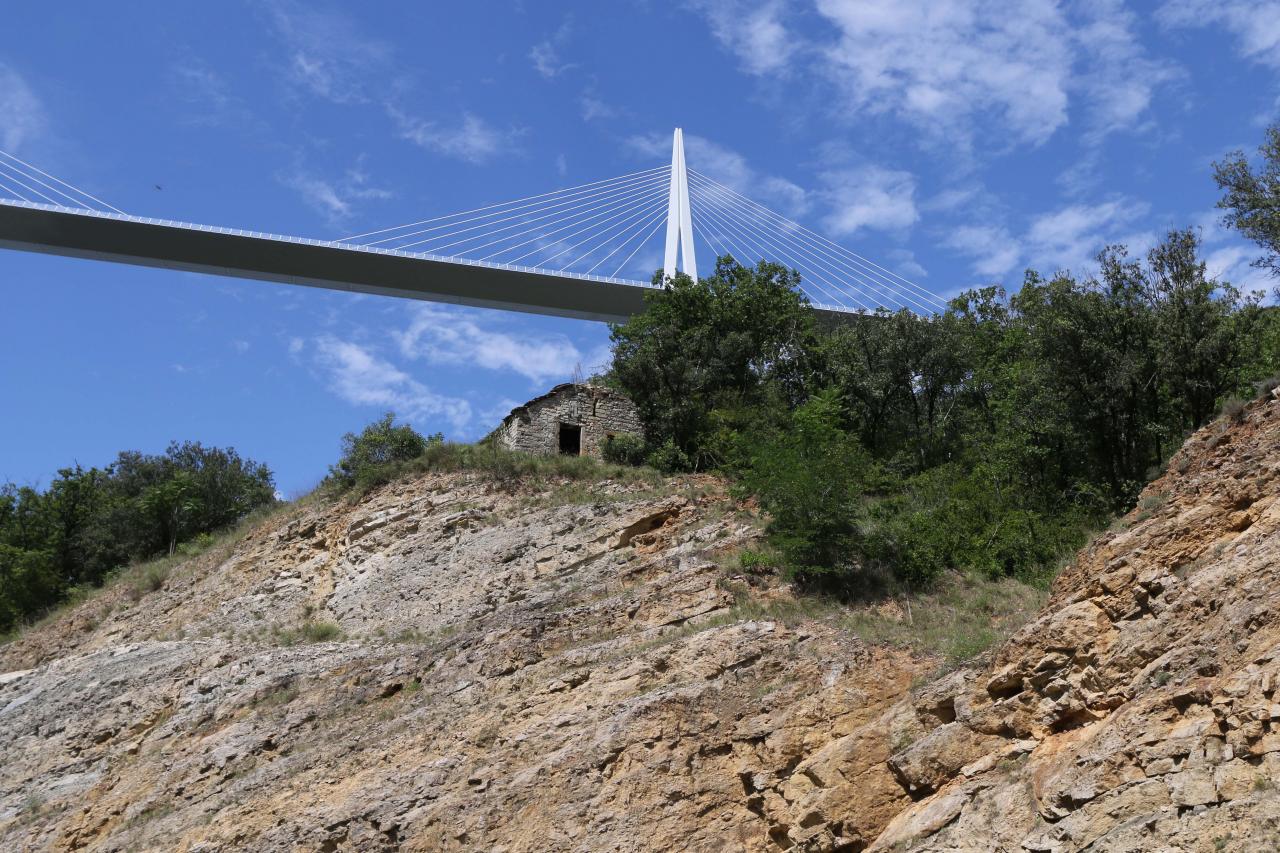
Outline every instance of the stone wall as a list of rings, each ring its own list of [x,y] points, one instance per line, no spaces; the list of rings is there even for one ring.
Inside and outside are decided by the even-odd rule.
[[[549,455],[559,452],[560,424],[581,426],[581,455],[599,457],[608,436],[626,434],[643,435],[643,429],[637,412],[631,401],[620,392],[599,386],[567,383],[556,387],[547,393],[513,410],[494,433],[499,444],[509,449]]]

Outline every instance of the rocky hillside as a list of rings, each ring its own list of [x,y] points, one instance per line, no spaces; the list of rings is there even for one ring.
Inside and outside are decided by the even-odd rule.
[[[735,575],[733,553],[756,537],[757,521],[709,479],[504,489],[477,475],[431,475],[382,489],[356,505],[296,506],[235,544],[191,560],[149,583],[119,584],[0,650],[0,850],[593,850],[1249,851],[1280,848],[1280,503],[1280,401],[1252,403],[1239,423],[1213,425],[1190,440],[1128,518],[1095,541],[1059,579],[1046,610],[982,663],[937,677],[938,660],[866,643],[828,619],[772,619],[791,594],[781,586]]]
[[[1086,549],[1060,578],[1045,613],[1006,643],[984,669],[959,672],[920,691],[910,701],[923,728],[919,738],[889,759],[894,773],[916,802],[896,816],[871,849],[937,851],[1259,851],[1280,849],[1280,493],[1280,401],[1251,403],[1238,423],[1217,422],[1194,436],[1172,460],[1167,474],[1149,486],[1135,511]]]
[[[359,505],[304,507],[262,526],[229,553],[209,553],[177,569],[154,590],[122,583],[0,652],[0,849],[191,850],[768,850],[808,840],[819,847],[863,847],[911,800],[887,766],[893,707],[934,663],[873,646],[819,623],[792,628],[757,615],[785,590],[751,590],[722,557],[755,536],[756,524],[711,479],[630,485],[613,482],[510,493],[471,475],[434,475],[381,490]]]

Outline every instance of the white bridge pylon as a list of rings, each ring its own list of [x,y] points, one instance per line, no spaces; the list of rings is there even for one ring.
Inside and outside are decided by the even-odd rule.
[[[694,280],[698,279],[689,197],[688,182],[683,143],[682,129],[677,127],[674,131],[667,217],[664,269],[664,278],[673,278],[677,271],[677,247],[680,251],[680,270]]]

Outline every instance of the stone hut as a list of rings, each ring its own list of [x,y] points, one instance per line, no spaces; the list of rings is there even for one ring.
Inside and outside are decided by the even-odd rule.
[[[615,436],[623,434],[642,435],[643,431],[635,405],[621,392],[597,385],[566,383],[556,386],[546,393],[512,410],[490,437],[500,445],[508,449],[548,455],[557,454],[601,456],[603,446]]]

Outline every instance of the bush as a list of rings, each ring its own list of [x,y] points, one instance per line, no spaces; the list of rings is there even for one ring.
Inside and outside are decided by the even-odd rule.
[[[825,392],[815,396],[791,414],[790,422],[785,429],[749,439],[749,461],[741,479],[745,489],[759,497],[760,505],[771,515],[767,530],[770,543],[781,553],[788,573],[803,583],[847,588],[854,579],[861,542],[860,529],[862,494],[868,480],[869,464],[856,439],[839,429],[840,410],[834,394]]]
[[[1235,423],[1241,422],[1244,418],[1246,406],[1246,401],[1236,397],[1231,397],[1224,402],[1222,411],[1224,416],[1229,420]]]
[[[653,449],[646,458],[645,463],[649,466],[664,472],[674,472],[690,470],[693,466],[690,457],[669,439],[661,445]]]
[[[328,481],[343,488],[359,485],[367,489],[388,481],[392,467],[395,463],[418,458],[432,445],[440,445],[444,437],[438,433],[428,438],[421,435],[408,425],[394,425],[395,414],[388,412],[381,418],[365,427],[359,435],[348,433],[342,438],[342,454],[338,463],[330,468]]]
[[[637,466],[644,462],[647,448],[644,440],[637,436],[628,434],[622,434],[607,438],[602,450],[602,455],[605,461],[610,463]]]

